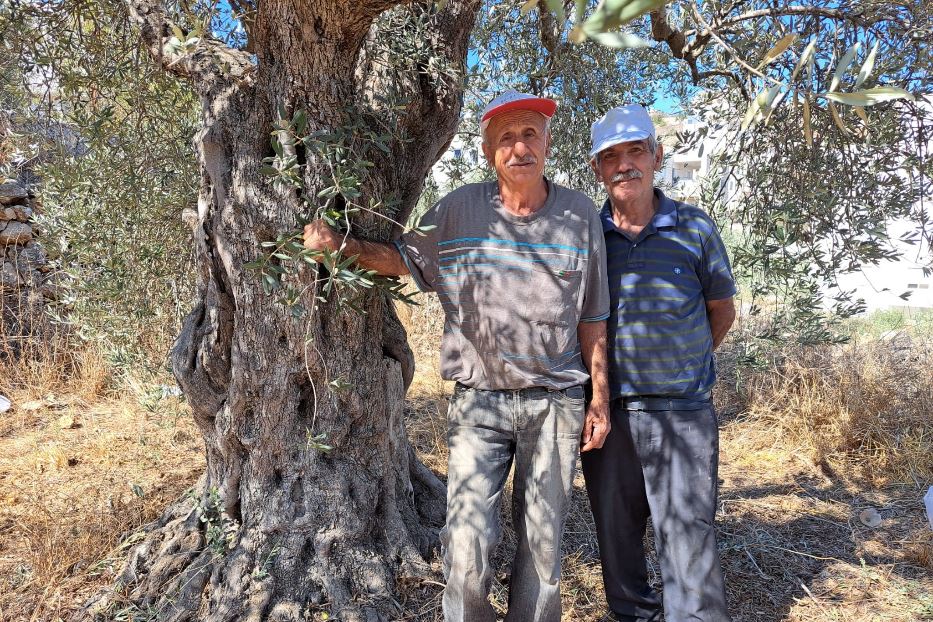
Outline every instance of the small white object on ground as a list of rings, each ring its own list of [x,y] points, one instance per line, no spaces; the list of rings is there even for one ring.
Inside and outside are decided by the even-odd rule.
[[[933,486],[930,486],[924,498],[927,516],[931,529],[933,529]]]
[[[861,511],[859,515],[860,520],[866,527],[875,528],[881,525],[882,521],[882,518],[879,512],[874,508],[868,508]]]
[[[11,409],[12,403],[6,396],[0,395],[0,413],[4,413]]]
[[[164,399],[168,397],[181,397],[183,394],[182,390],[176,386],[160,385],[161,394],[161,398]]]

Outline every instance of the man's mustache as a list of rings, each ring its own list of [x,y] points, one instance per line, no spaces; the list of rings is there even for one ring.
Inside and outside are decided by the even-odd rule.
[[[522,157],[516,157],[509,160],[506,164],[508,166],[512,166],[530,164],[537,164],[537,158],[532,155],[527,155]]]
[[[610,183],[615,183],[635,179],[639,179],[643,178],[643,174],[639,171],[634,169],[633,170],[622,172],[617,173],[610,178]]]

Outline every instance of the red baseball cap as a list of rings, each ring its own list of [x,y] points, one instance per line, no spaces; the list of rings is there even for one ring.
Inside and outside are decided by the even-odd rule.
[[[529,110],[537,112],[548,118],[552,117],[556,110],[558,104],[553,100],[522,93],[512,90],[508,90],[492,100],[483,111],[481,118],[481,123],[487,122],[491,117],[504,112],[515,110]]]

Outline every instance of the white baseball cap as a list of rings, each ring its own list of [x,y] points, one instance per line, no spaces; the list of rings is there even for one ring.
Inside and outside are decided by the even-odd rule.
[[[611,109],[602,117],[591,125],[591,141],[592,147],[589,153],[591,159],[605,149],[621,143],[642,140],[649,138],[655,138],[655,127],[647,111],[642,105],[631,104]]]
[[[514,90],[508,90],[492,100],[483,110],[480,121],[484,128],[492,117],[501,113],[514,110],[529,110],[537,112],[548,118],[552,117],[556,110],[557,104],[554,100],[538,97],[528,94],[520,93]]]

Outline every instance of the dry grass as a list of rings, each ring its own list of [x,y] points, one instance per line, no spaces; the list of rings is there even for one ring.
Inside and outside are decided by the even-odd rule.
[[[847,480],[862,478],[877,486],[899,482],[933,482],[933,429],[930,425],[933,398],[933,344],[921,341],[910,344],[894,344],[881,341],[871,341],[840,346],[822,346],[776,353],[775,361],[767,371],[752,374],[745,382],[744,399],[748,416],[755,419],[762,434],[806,452],[814,463],[837,471]]]
[[[764,371],[736,376],[727,351],[721,360],[724,376],[716,400],[722,413],[720,547],[734,622],[933,621],[933,534],[925,524],[921,496],[931,482],[928,411],[930,403],[929,344],[914,342],[907,350],[880,343],[797,352]],[[195,481],[204,465],[200,438],[183,404],[150,390],[151,380],[131,391],[117,392],[98,353],[61,350],[47,361],[60,361],[69,374],[44,367],[0,370],[0,391],[11,391],[19,408],[0,419],[0,620],[65,620],[90,593],[110,582],[126,551],[119,538],[151,519]],[[437,345],[441,329],[440,308],[433,296],[420,307],[402,311],[419,364],[407,404],[408,432],[422,459],[441,476],[446,468],[446,400],[452,387],[438,376]],[[564,542],[563,621],[608,621],[595,538],[582,478],[578,476]],[[437,559],[432,578],[400,585],[401,621],[439,622],[442,579]],[[508,503],[502,505],[504,533],[495,561],[498,570],[492,596],[496,610],[506,611],[508,567],[515,545]],[[871,507],[883,517],[877,528],[864,525],[858,515]],[[653,553],[649,559],[650,580],[660,588],[658,565]]]
[[[97,347],[69,342],[64,334],[51,332],[43,339],[29,337],[15,359],[9,351],[0,360],[0,392],[12,400],[14,409],[0,416],[0,620],[55,620],[65,617],[97,588],[122,554],[121,537],[158,516],[163,508],[196,480],[204,466],[200,439],[185,406],[174,398],[161,399],[158,392],[143,393],[113,382],[110,367]]]
[[[142,404],[115,395],[88,407],[46,403],[0,435],[0,608],[0,620],[54,620],[82,602],[99,584],[99,576],[118,565],[120,537],[157,517],[163,508],[194,483],[204,466],[200,438],[184,407],[173,398]]]

